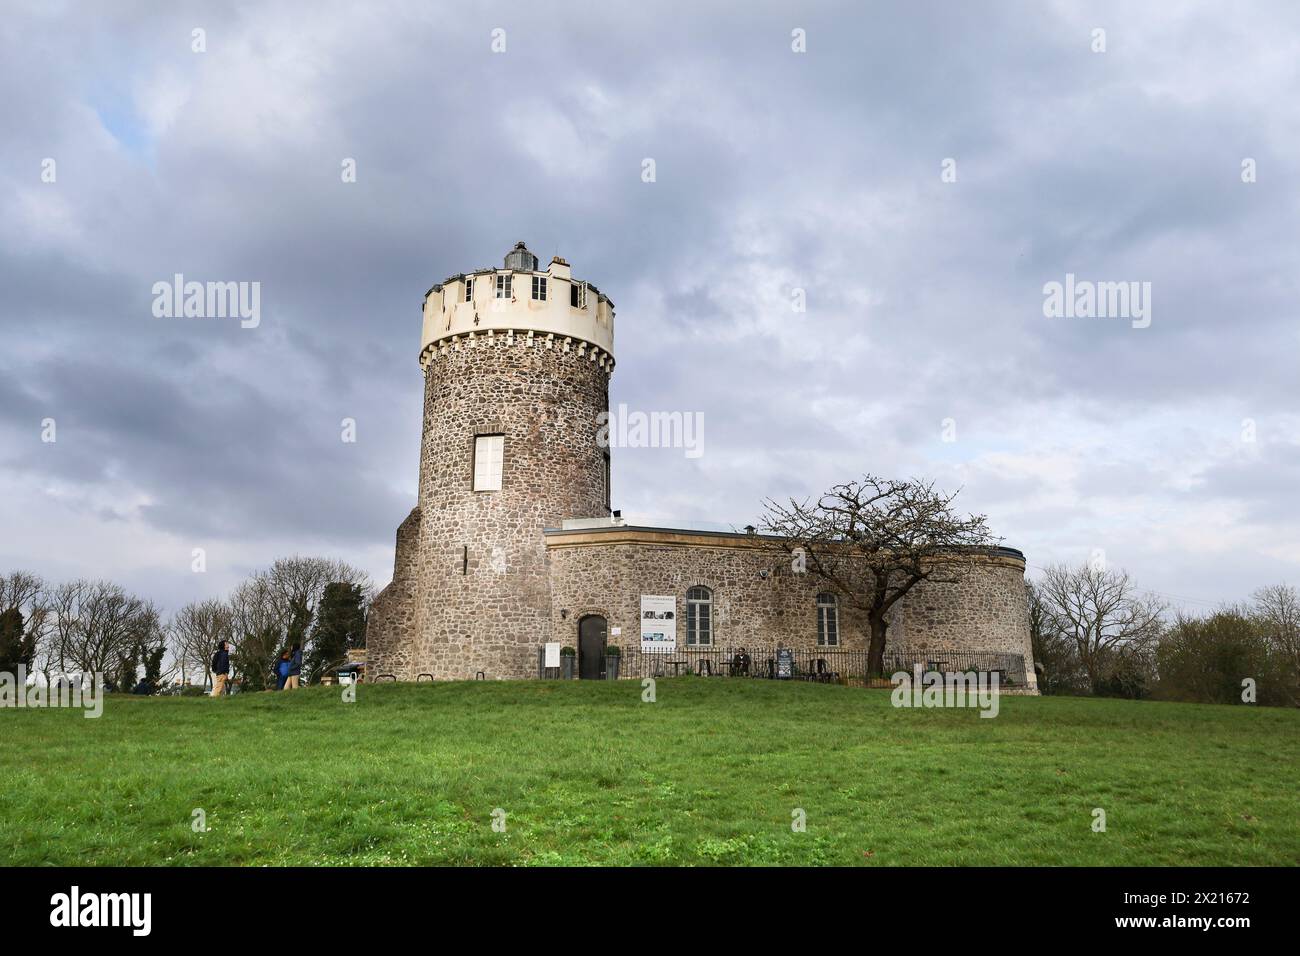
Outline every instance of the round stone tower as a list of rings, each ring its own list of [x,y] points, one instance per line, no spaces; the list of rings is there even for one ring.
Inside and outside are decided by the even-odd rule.
[[[506,255],[503,266],[455,275],[430,289],[424,300],[420,360],[425,382],[418,504],[398,530],[394,580],[373,603],[367,641],[369,674],[413,681],[424,673],[438,679],[535,677],[538,645],[552,638],[544,528],[558,527],[563,519],[609,516],[609,453],[597,440],[602,413],[608,413],[608,385],[613,366],[613,304],[591,284],[573,278],[568,263],[557,257],[541,272],[536,258],[521,241]]]

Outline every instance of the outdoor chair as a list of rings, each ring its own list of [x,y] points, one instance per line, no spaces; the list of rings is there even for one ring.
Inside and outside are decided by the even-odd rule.
[[[819,682],[828,683],[839,682],[839,673],[830,670],[824,657],[816,659],[816,675]]]
[[[697,663],[697,676],[713,676],[711,660],[705,658],[699,660]]]

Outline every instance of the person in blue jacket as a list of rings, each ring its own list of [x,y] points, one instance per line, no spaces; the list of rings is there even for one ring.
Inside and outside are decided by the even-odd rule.
[[[276,666],[277,685],[276,690],[283,690],[288,679],[290,666],[290,652],[286,651],[281,654]]]

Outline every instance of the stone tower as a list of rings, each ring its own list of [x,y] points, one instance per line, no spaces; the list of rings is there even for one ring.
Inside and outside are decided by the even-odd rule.
[[[521,241],[506,255],[503,266],[454,275],[429,290],[424,299],[420,362],[425,378],[423,430],[417,506],[398,529],[393,582],[373,602],[367,640],[369,673],[413,680],[423,673],[441,679],[534,677],[539,644],[552,639],[545,528],[558,527],[563,519],[609,516],[609,453],[597,440],[601,413],[608,413],[608,382],[613,369],[613,304],[591,284],[573,278],[568,263],[557,257],[541,272],[536,258]]]

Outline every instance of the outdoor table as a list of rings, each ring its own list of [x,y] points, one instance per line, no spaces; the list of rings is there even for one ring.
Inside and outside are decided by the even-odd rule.
[[[667,660],[664,664],[673,666],[674,676],[679,676],[680,672],[680,668],[683,664],[689,668],[690,662],[686,660]]]

